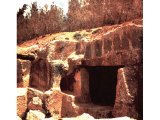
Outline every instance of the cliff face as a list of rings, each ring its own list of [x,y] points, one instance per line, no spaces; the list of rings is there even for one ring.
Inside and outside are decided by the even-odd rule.
[[[128,116],[137,119],[141,119],[143,116],[143,78],[142,74],[143,68],[143,55],[142,57],[143,49],[143,23],[142,19],[136,19],[131,21],[120,24],[109,26],[105,26],[97,28],[73,32],[67,32],[49,35],[28,41],[22,44],[17,47],[18,60],[17,69],[17,85],[18,89],[26,89],[26,93],[20,96],[17,96],[17,103],[25,103],[26,107],[22,107],[24,104],[17,104],[18,116],[22,118],[30,118],[30,114],[38,114],[33,111],[38,109],[47,117],[59,118],[70,117],[74,117],[82,114],[83,113],[87,113],[96,118],[104,118]],[[39,100],[42,101],[42,106],[33,101]],[[25,100],[19,98],[23,96]],[[30,112],[26,112],[30,110]]]

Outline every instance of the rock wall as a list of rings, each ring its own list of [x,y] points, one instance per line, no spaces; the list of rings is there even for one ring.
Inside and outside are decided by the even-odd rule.
[[[86,46],[84,52],[84,56],[83,65],[94,66],[109,66],[128,65],[133,65],[137,64],[142,63],[142,52],[143,32],[143,28],[141,24],[136,24],[133,22],[132,22],[127,24],[127,23],[117,26],[113,26],[113,28],[112,29],[107,31],[104,29],[100,34],[93,36],[94,38],[94,40],[86,44]],[[143,21],[138,21],[141,22]]]
[[[31,66],[31,61],[27,60],[26,60],[17,59],[17,87],[28,87],[29,85],[30,72]]]
[[[112,114],[113,112],[113,116],[117,117],[124,116],[129,116],[135,118],[141,117],[143,116],[142,111],[142,107],[139,107],[144,103],[142,102],[143,98],[139,96],[139,94],[143,95],[142,89],[144,88],[138,87],[143,85],[141,84],[142,80],[142,66],[128,66],[126,67],[119,69],[118,74],[118,80],[116,94],[116,98],[114,108]],[[137,106],[139,108],[141,108],[141,112],[137,110]],[[141,104],[138,104],[139,103]]]
[[[84,113],[88,113],[96,118],[100,118],[121,117],[126,116],[138,119],[143,119],[143,66],[142,67],[143,61],[143,30],[142,19],[138,19],[116,25],[100,27],[98,31],[90,35],[77,40],[50,40],[46,43],[28,46],[29,42],[21,46],[18,46],[17,75],[17,86],[27,90],[23,96],[22,100],[18,94],[17,98],[17,115],[22,118],[26,115],[28,120],[34,114],[41,114],[43,118],[52,117],[56,119],[66,117],[75,117]],[[117,67],[117,71],[114,77],[117,78],[116,85],[115,101],[111,101],[115,104],[112,106],[101,106],[94,104],[91,99],[90,82],[92,75],[87,67],[97,67],[95,66],[107,68]],[[103,90],[101,95],[105,94]],[[98,79],[104,79],[101,77],[97,78]],[[102,84],[105,79],[101,80]],[[41,119],[37,117],[34,119]],[[95,72],[94,74],[100,74]],[[103,86],[97,86],[98,88]],[[40,112],[35,112],[36,110]]]
[[[36,88],[37,89],[43,91],[49,90],[51,85],[51,70],[50,65],[46,59],[37,59],[33,61],[32,60],[30,79],[29,84],[30,82],[30,87]]]

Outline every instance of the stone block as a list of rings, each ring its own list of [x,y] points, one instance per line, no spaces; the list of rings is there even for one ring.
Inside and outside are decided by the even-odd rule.
[[[64,94],[62,100],[62,104],[61,117],[74,117],[81,114],[82,112],[80,108],[80,107],[75,104],[75,96],[67,94]]]
[[[17,59],[17,87],[28,87],[29,85],[30,71],[31,65],[31,61],[27,60],[26,60]]]
[[[88,69],[83,68],[79,68],[81,69],[77,72],[75,74],[74,79],[75,77],[74,88],[74,94],[77,98],[77,101],[83,103],[89,102],[90,101],[89,88],[89,74],[87,70]]]
[[[61,116],[62,103],[62,99],[63,95],[59,90],[49,90],[51,91],[46,91],[44,94],[44,100],[46,108],[51,115],[53,117],[60,118]]]
[[[51,86],[51,68],[50,63],[46,60],[48,59],[37,59],[32,62],[30,80],[30,84],[29,82],[30,87],[43,91],[49,90],[51,88],[50,84]]]
[[[28,88],[27,94],[28,104],[31,100],[32,101],[33,98],[36,97],[37,97],[43,101],[43,94],[45,94],[41,91],[37,90],[33,88]]]
[[[112,113],[114,117],[117,117],[128,116],[136,119],[142,116],[143,107],[139,104],[143,104],[143,100],[142,95],[143,95],[142,88],[143,90],[142,73],[142,66],[140,65],[138,66],[129,66],[122,68],[121,67],[118,71],[118,78],[116,90],[116,98],[113,111]],[[141,109],[138,109],[139,108]]]
[[[17,88],[17,115],[22,118],[25,116],[27,108],[27,88]]]
[[[45,119],[45,114],[38,110],[30,110],[27,114],[27,116],[26,120],[41,120]]]
[[[38,97],[33,97],[31,101],[30,101],[28,105],[28,109],[33,110],[38,110],[43,111],[42,104],[43,106],[42,100]]]

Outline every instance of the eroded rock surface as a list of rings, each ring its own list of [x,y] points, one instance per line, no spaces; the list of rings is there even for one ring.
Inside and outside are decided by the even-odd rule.
[[[27,109],[27,89],[25,88],[17,88],[17,115],[22,118],[24,117]]]
[[[45,114],[38,110],[31,110],[27,113],[27,117],[26,120],[41,120],[45,118]]]
[[[62,102],[62,100],[63,94],[58,90],[53,90],[45,92],[44,97],[44,101],[47,111],[49,111],[49,113],[50,113],[52,117],[57,118],[57,119],[61,117]]]
[[[44,119],[67,119],[66,117],[76,117],[68,119],[117,119],[143,119],[143,77],[142,73],[143,69],[143,55],[142,57],[143,49],[143,30],[142,19],[137,19],[117,25],[108,26],[104,26],[98,29],[98,31],[93,34],[89,34],[81,39],[68,39],[63,40],[59,37],[49,40],[44,44],[37,40],[38,44],[31,44],[27,42],[17,47],[17,53],[20,55],[17,61],[18,71],[17,86],[22,88],[16,88],[20,93],[17,97],[17,115],[21,117],[21,118],[27,115],[26,119],[37,119],[35,120]],[[74,36],[74,32],[69,34]],[[63,33],[64,38],[67,33]],[[80,30],[78,34],[82,34]],[[21,94],[20,89],[23,90]],[[27,113],[27,109],[30,111]],[[118,118],[112,118],[114,117],[120,117]]]
[[[30,101],[28,105],[28,109],[34,110],[38,110],[43,111],[42,104],[43,106],[42,100],[38,97],[33,97],[31,101]]]
[[[17,87],[28,87],[29,86],[30,72],[31,65],[31,61],[27,60],[17,59]]]

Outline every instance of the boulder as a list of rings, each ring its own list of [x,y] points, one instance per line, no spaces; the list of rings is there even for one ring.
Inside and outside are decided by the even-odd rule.
[[[44,95],[44,103],[47,110],[51,115],[53,117],[59,119],[57,118],[61,118],[61,114],[62,104],[62,100],[63,94],[58,90],[51,90],[53,89],[50,90],[45,92]]]
[[[45,118],[45,114],[38,110],[29,110],[29,112],[27,114],[26,120],[41,120]]]
[[[33,97],[31,101],[30,101],[28,105],[28,109],[33,110],[38,110],[43,111],[42,104],[43,106],[42,100],[38,97]]]
[[[28,88],[27,95],[28,103],[33,100],[34,97],[36,97],[41,100],[43,101],[43,94],[45,94],[41,91],[37,90],[33,88]]]
[[[84,113],[81,115],[76,117],[77,120],[93,120],[95,118],[90,115],[86,113]]]

